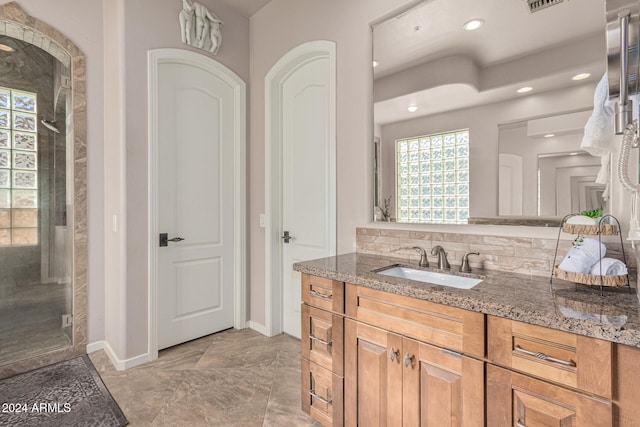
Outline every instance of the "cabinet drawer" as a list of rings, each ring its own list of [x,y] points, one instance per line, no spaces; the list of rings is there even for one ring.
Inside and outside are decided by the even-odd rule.
[[[332,372],[341,376],[343,375],[343,356],[344,340],[343,336],[344,326],[344,320],[342,316],[331,313],[327,311],[315,308],[302,303],[302,357],[327,369]]]
[[[302,274],[302,299],[306,304],[324,309],[336,313],[344,313],[344,283],[306,274]]]
[[[609,401],[585,395],[492,365],[487,365],[486,381],[487,407],[487,425],[493,427],[530,426],[592,426],[605,427],[613,425],[612,405]]]
[[[318,365],[303,358],[301,363],[302,379],[302,410],[324,425],[325,426],[343,426],[343,378]]]
[[[348,315],[366,323],[398,333],[414,339],[478,357],[485,357],[485,331],[484,314],[381,291],[348,284],[346,288],[346,311]]]
[[[605,341],[547,328],[492,316],[488,316],[487,340],[488,344],[488,359],[500,365],[557,383],[589,392],[603,397],[612,398],[612,342]]]

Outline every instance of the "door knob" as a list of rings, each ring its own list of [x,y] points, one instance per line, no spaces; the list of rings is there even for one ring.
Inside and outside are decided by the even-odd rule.
[[[415,356],[408,353],[407,352],[404,356],[404,364],[405,368],[408,368],[410,364],[411,365],[412,365],[415,359]]]
[[[168,242],[179,242],[185,240],[185,239],[181,237],[177,237],[169,239],[168,237],[168,233],[160,233],[159,238],[159,246],[162,247],[168,246]]]
[[[289,231],[284,231],[284,235],[280,237],[284,240],[284,243],[289,243],[290,241],[291,240],[295,238],[292,236],[291,236]]]
[[[389,352],[389,357],[392,362],[396,361],[396,359],[397,359],[399,363],[400,350],[396,349],[393,347],[392,346]]]

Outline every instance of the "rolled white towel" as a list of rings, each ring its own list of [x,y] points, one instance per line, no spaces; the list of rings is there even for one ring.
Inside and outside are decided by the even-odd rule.
[[[604,258],[601,260],[596,262],[590,269],[589,274],[596,275],[601,275],[600,268],[602,268],[602,275],[607,276],[613,276],[626,275],[628,271],[625,264],[621,261],[613,258]]]
[[[562,270],[577,273],[588,274],[591,268],[600,258],[605,256],[606,252],[606,246],[595,239],[591,238],[583,238],[574,242],[574,246],[570,249],[565,257],[558,267]]]

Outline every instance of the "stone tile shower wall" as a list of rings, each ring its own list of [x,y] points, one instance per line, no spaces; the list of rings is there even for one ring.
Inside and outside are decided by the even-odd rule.
[[[468,252],[480,252],[479,256],[469,256],[471,267],[512,272],[540,276],[550,276],[556,245],[556,239],[529,238],[466,234],[371,228],[356,228],[356,252],[403,258],[416,263],[419,259],[418,251],[406,247],[417,246],[425,248],[428,254],[433,246],[442,245],[448,254],[448,259],[453,267],[461,264],[462,257]],[[614,242],[606,241],[607,256],[622,259],[622,249],[619,242]],[[570,247],[572,240],[560,240],[556,264],[560,262]],[[627,266],[636,268],[636,260],[630,247],[625,246]],[[429,261],[433,262],[438,258],[429,256]]]

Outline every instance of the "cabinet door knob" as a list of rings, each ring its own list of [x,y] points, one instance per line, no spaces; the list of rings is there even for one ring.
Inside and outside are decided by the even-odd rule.
[[[412,365],[415,358],[415,356],[413,355],[409,355],[409,353],[406,353],[404,356],[404,364],[405,368],[408,368],[411,363]]]
[[[389,357],[392,362],[396,360],[396,357],[399,361],[400,351],[396,349],[394,349],[394,348],[392,346],[389,352]]]
[[[526,425],[520,421],[520,420],[519,418],[516,422],[516,426],[519,427],[526,427]]]

